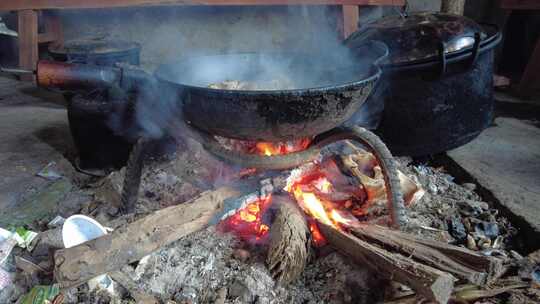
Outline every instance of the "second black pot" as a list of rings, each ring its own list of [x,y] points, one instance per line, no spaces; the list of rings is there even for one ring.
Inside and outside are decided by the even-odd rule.
[[[396,17],[376,22],[376,24],[353,35],[346,43],[353,49],[356,43],[363,42],[367,39],[378,39],[388,44],[390,48],[390,56],[388,61],[382,64],[383,74],[380,84],[370,98],[377,96],[384,101],[384,110],[377,131],[394,155],[422,156],[439,153],[458,147],[470,141],[480,134],[491,123],[493,114],[493,96],[492,83],[494,47],[499,43],[501,36],[497,29],[490,26],[479,26],[472,21],[461,16],[421,13],[406,18]]]

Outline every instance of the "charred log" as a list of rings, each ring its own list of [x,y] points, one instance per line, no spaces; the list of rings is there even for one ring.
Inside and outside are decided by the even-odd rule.
[[[309,246],[309,230],[304,215],[297,205],[286,196],[274,196],[273,201],[277,209],[277,214],[270,230],[270,244],[267,259],[267,263],[274,278],[280,283],[287,284],[292,282],[300,277],[307,263]]]

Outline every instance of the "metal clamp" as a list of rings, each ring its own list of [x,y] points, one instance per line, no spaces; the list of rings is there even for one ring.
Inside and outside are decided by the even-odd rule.
[[[474,35],[474,43],[472,51],[472,56],[470,62],[470,66],[472,67],[476,62],[479,56],[480,50],[481,38],[481,34],[478,32],[477,31]]]
[[[446,44],[442,41],[441,40],[438,46],[439,66],[439,76],[442,77],[446,72],[447,67],[446,48]]]

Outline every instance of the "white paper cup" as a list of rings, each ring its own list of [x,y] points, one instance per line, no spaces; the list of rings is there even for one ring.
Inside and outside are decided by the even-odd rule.
[[[74,215],[66,219],[62,227],[62,237],[65,248],[69,248],[97,238],[106,234],[107,234],[105,227],[95,220],[89,217],[82,215]],[[99,286],[106,288],[111,286],[111,279],[106,275],[101,275],[88,281],[89,289],[92,290]]]
[[[74,215],[66,219],[62,227],[62,237],[64,245],[67,248],[73,247],[80,244],[94,239],[106,234],[106,229],[99,223],[95,220],[89,217],[82,215]]]

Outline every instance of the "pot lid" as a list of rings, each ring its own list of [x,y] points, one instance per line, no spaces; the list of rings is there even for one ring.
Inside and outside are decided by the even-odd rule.
[[[346,45],[353,48],[359,43],[369,40],[378,40],[387,44],[390,54],[386,62],[393,64],[408,63],[437,56],[441,47],[444,43],[444,52],[448,54],[461,52],[472,48],[475,41],[475,34],[479,32],[481,41],[486,39],[487,35],[481,26],[472,20],[463,16],[439,13],[421,12],[403,16],[399,15],[382,18],[366,25],[360,30],[350,36],[346,41]]]

